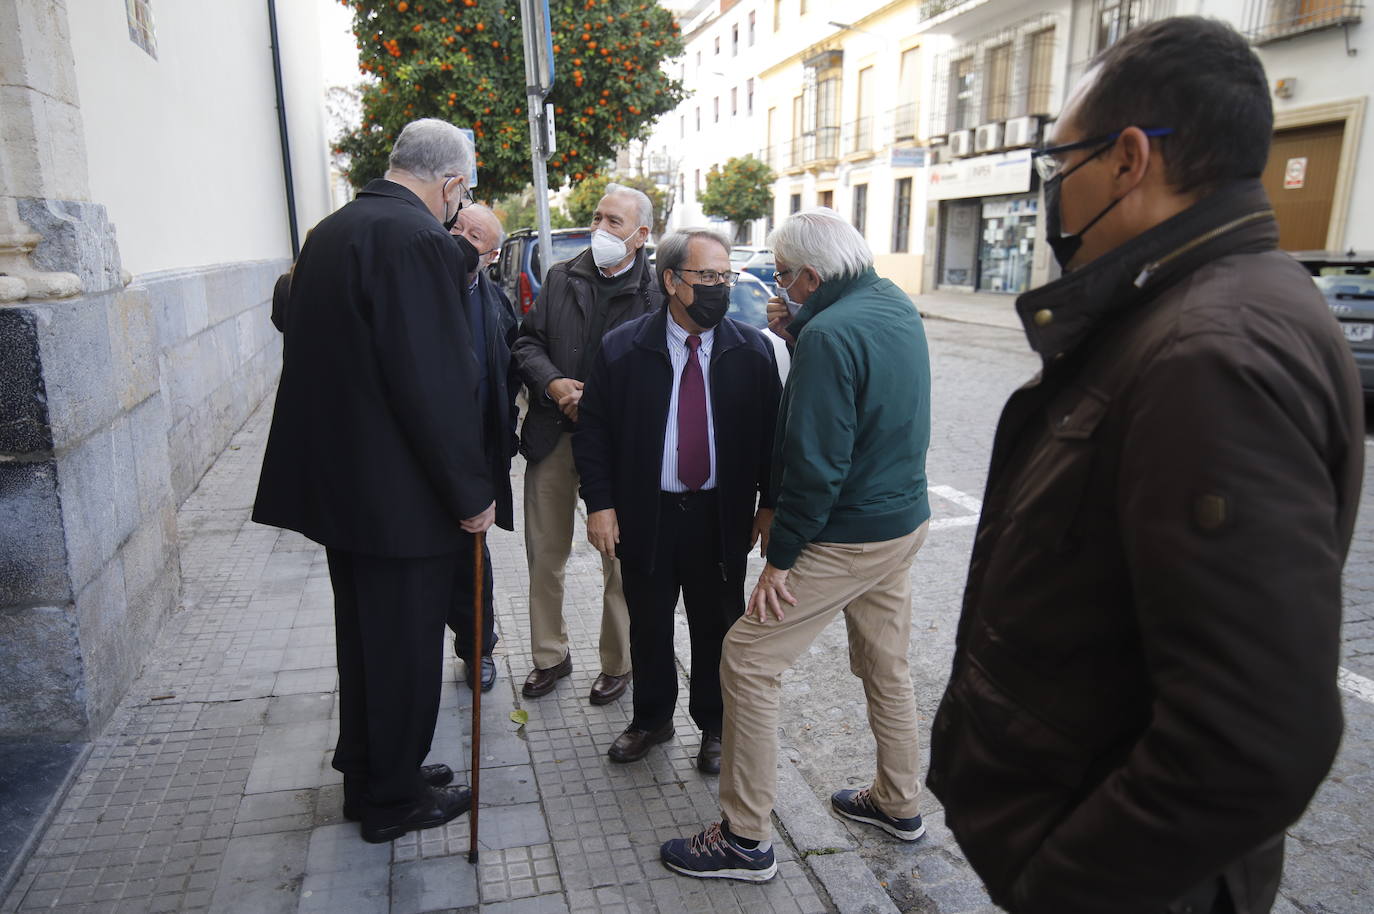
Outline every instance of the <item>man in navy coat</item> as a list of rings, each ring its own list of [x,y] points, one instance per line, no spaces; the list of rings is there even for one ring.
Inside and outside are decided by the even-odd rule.
[[[769,491],[771,451],[781,387],[773,348],[759,330],[725,317],[736,274],[731,271],[729,238],[711,229],[686,229],[664,237],[657,250],[657,274],[668,304],[607,333],[585,385],[573,445],[590,540],[606,556],[619,556],[629,616],[634,693],[631,725],[612,743],[608,755],[616,763],[641,760],[653,745],[672,739],[677,686],[673,644],[674,613],[681,592],[688,617],[692,656],[689,711],[702,736],[696,764],[705,773],[719,772],[723,707],[718,670],[724,635],[743,612],[745,566],[749,549],[761,538],[766,542],[773,514]]]

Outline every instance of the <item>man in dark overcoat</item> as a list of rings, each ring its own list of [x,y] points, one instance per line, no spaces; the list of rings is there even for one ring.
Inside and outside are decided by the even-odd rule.
[[[491,471],[484,453],[478,373],[466,311],[466,277],[477,261],[475,248],[446,231],[462,207],[474,159],[472,144],[451,124],[429,118],[408,124],[397,139],[385,177],[368,183],[356,199],[318,224],[299,257],[288,295],[283,369],[254,512],[255,521],[294,530],[325,546],[335,600],[340,721],[333,766],[344,774],[344,813],[360,820],[363,839],[377,843],[450,821],[470,807],[467,787],[445,787],[453,773],[444,765],[424,766],[437,718],[442,670],[442,635],[460,564],[472,561],[468,536],[489,528],[496,516]]]

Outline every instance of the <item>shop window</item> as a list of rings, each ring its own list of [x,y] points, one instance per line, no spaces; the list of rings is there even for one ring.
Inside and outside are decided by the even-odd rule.
[[[157,47],[152,9],[152,0],[126,0],[126,14],[130,39],[152,57],[157,59]]]
[[[895,184],[892,250],[895,254],[909,252],[910,215],[913,179],[909,177],[898,179]]]

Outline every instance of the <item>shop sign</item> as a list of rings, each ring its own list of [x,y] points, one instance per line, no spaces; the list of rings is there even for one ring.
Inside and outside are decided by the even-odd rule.
[[[890,167],[913,167],[917,168],[924,167],[927,163],[927,150],[923,147],[895,147],[890,150]]]
[[[952,161],[932,166],[930,170],[928,199],[939,200],[1022,193],[1030,191],[1032,170],[1031,149],[1021,149],[990,155]]]

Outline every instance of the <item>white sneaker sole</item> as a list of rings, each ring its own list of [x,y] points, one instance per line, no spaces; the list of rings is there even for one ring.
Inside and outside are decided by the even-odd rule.
[[[832,809],[839,815],[851,820],[875,826],[883,830],[891,835],[904,841],[915,841],[922,837],[926,831],[924,823],[916,830],[902,830],[885,821],[848,812],[839,808],[832,803]]]
[[[684,868],[667,861],[663,861],[668,868],[682,875],[699,878],[722,878],[750,882],[765,882],[772,879],[777,873],[776,859],[767,869],[760,870],[742,869],[735,869],[708,871],[698,871]]]

